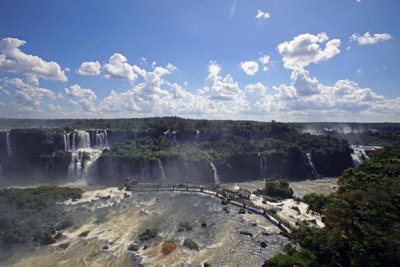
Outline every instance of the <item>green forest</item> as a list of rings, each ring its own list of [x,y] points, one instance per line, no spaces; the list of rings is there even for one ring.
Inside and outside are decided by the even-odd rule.
[[[300,225],[298,229],[294,230],[290,235],[291,240],[301,246],[301,250],[287,249],[286,254],[278,254],[268,261],[268,266],[356,266],[400,266],[400,147],[400,143],[386,147],[372,156],[370,160],[366,161],[356,169],[349,169],[343,172],[339,179],[339,187],[336,194],[326,197],[315,194],[306,195],[303,200],[310,205],[310,212],[320,213],[323,217],[325,228],[318,228],[310,226],[305,223]]]

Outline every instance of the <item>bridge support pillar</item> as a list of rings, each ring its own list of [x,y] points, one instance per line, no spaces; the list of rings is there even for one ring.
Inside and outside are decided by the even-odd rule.
[[[200,188],[200,192],[203,192],[203,188]]]
[[[189,187],[187,186],[186,190],[187,188],[187,191],[189,191]]]

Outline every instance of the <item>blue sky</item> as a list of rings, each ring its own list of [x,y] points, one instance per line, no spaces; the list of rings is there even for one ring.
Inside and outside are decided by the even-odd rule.
[[[399,74],[400,66],[399,18],[400,2],[395,0],[242,0],[186,1],[182,0],[110,1],[89,0],[81,1],[62,0],[56,1],[13,1],[3,0],[0,4],[0,102],[0,117],[64,118],[75,117],[100,118],[137,117],[173,115],[194,118],[300,121],[399,121],[400,115]]]

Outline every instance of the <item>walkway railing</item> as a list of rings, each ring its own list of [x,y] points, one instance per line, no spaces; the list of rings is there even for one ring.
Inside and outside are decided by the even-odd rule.
[[[128,191],[137,191],[141,192],[150,191],[179,191],[194,192],[206,194],[218,197],[227,200],[231,204],[242,207],[262,215],[269,220],[274,224],[287,233],[294,229],[294,226],[273,211],[261,206],[255,204],[250,200],[241,198],[236,194],[229,192],[223,190],[223,189],[210,186],[197,185],[193,184],[168,184],[146,183],[140,183],[135,185],[126,187]]]

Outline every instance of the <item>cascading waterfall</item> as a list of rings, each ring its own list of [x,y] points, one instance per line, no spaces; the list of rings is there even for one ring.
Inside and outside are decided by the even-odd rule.
[[[176,132],[175,129],[172,133],[173,142],[176,143]]]
[[[12,155],[12,150],[10,138],[10,131],[7,131],[6,135],[6,139],[7,153],[8,157],[11,157]]]
[[[313,176],[318,176],[318,174],[314,165],[312,161],[311,155],[310,153],[306,153],[307,158],[308,162],[311,167]]]
[[[163,133],[164,138],[165,138],[174,143],[176,143],[176,132],[175,130],[171,132],[172,131],[168,130]]]
[[[68,177],[72,179],[86,179],[97,176],[97,162],[102,153],[103,149],[108,145],[107,135],[107,131],[96,131],[95,141],[94,148],[91,147],[90,135],[89,132],[82,130],[75,130],[72,132],[64,134],[65,149],[71,152],[71,161],[68,170]]]
[[[163,166],[161,159],[158,159],[158,164],[160,171],[161,175],[161,179],[164,180],[165,180],[165,174]]]
[[[168,139],[170,138],[170,131],[168,130],[166,130],[163,134],[164,137]]]
[[[68,143],[67,139],[68,141],[68,135],[65,131],[63,135],[64,139],[64,151],[70,150],[68,148],[69,141]]]
[[[266,157],[262,155],[258,152],[258,154],[260,161],[260,177],[262,178],[266,178],[267,176],[267,164]]]
[[[150,176],[150,163],[149,159],[145,157],[145,158],[140,161],[141,175],[141,181],[143,182],[147,181]]]
[[[198,141],[200,136],[200,131],[196,129],[196,131],[195,140]]]
[[[105,146],[108,147],[109,146],[108,141],[108,136],[106,128],[104,131],[105,137]]]
[[[103,148],[108,146],[108,141],[107,132],[106,130],[104,131],[96,131],[95,136],[95,146],[99,148]]]
[[[213,171],[214,177],[214,184],[218,185],[219,183],[220,185],[220,180],[218,174],[217,169],[213,163],[211,161],[210,164]]]
[[[366,152],[366,148],[367,148],[372,151],[382,148],[380,147],[374,147],[356,146],[351,146],[352,150],[353,148],[353,152],[351,155],[353,162],[353,164],[354,168],[358,167],[362,162],[369,159],[369,157]]]
[[[71,144],[72,150],[75,150],[75,135],[76,134],[72,133],[72,146]]]

